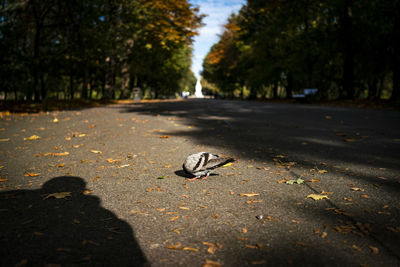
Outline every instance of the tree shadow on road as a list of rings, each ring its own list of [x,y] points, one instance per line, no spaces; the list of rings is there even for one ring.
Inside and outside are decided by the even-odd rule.
[[[63,176],[54,178],[46,182],[40,190],[16,190],[0,193],[0,245],[1,249],[0,257],[2,266],[43,266],[47,264],[105,266],[141,266],[146,265],[146,260],[135,238],[133,231],[129,224],[117,218],[115,214],[101,206],[100,199],[84,188],[86,184],[82,178],[76,177]],[[64,197],[56,198],[50,194],[62,192],[71,192]]]

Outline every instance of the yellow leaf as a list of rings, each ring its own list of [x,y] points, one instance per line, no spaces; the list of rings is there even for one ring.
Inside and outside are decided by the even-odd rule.
[[[226,164],[221,167],[227,167],[233,164],[234,163],[230,162]]]
[[[250,193],[239,193],[239,196],[252,197],[257,196],[261,195],[260,194],[252,192]]]
[[[179,207],[180,209],[185,210],[190,210],[190,208],[186,207]]]
[[[328,196],[324,195],[315,194],[311,194],[306,197],[307,198],[313,198],[311,199],[316,200],[329,199]]]
[[[247,234],[247,229],[246,228],[242,228],[241,232],[245,234],[246,232]]]
[[[90,150],[90,152],[97,154],[101,154],[103,152],[96,150]]]
[[[53,121],[54,123],[58,123],[60,121],[55,117]]]
[[[185,229],[183,228],[176,228],[178,229],[174,229],[173,232],[178,233],[176,234],[180,235],[180,231]]]
[[[350,189],[353,191],[360,191],[364,192],[366,190],[359,188],[354,187]]]
[[[318,173],[327,173],[329,171],[325,170],[318,170]]]
[[[4,139],[0,139],[0,142],[10,141],[10,138],[6,138]]]
[[[59,199],[65,198],[67,197],[71,197],[71,192],[60,192],[56,193],[49,194],[45,197],[43,198],[45,199],[53,197]]]
[[[26,140],[35,140],[40,139],[40,136],[34,135],[31,136],[23,139]]]

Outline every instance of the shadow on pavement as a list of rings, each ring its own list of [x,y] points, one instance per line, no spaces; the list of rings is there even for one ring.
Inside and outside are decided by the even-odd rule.
[[[146,264],[146,260],[136,240],[131,227],[125,222],[117,218],[115,214],[101,207],[100,199],[86,190],[84,179],[77,177],[62,176],[54,178],[45,183],[41,189],[35,190],[17,190],[0,193],[0,258],[1,266],[44,266],[48,264],[104,266],[142,266]],[[62,198],[54,198],[50,193],[71,192]]]

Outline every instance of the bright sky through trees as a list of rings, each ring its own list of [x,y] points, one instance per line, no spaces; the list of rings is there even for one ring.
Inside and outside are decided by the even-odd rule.
[[[195,37],[193,56],[192,70],[197,77],[199,77],[199,73],[202,68],[202,63],[204,58],[208,52],[210,48],[214,43],[218,42],[218,36],[216,35],[223,33],[223,26],[227,21],[227,19],[231,13],[235,13],[239,11],[239,10],[245,2],[245,0],[190,0],[191,3],[200,7],[200,13],[208,16],[203,19],[204,26],[200,30],[199,35]]]

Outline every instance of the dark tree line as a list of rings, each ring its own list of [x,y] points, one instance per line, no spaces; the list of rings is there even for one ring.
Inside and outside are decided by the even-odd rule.
[[[395,101],[400,101],[400,83],[399,79],[400,49],[399,0],[382,1],[378,0],[301,0],[297,1],[279,0],[248,0],[238,14],[232,14],[227,23],[218,43],[212,47],[203,63],[203,77],[210,83],[214,84],[220,92],[226,95],[247,95],[252,98],[285,96],[290,99],[294,93],[300,93],[306,88],[318,88],[318,97],[325,99],[346,99],[367,98],[371,99],[390,98]]]
[[[201,25],[202,16],[198,14],[198,8],[194,7],[186,0],[158,1],[154,0],[3,0],[0,3],[0,93],[3,98],[9,98],[39,101],[50,98],[129,98],[132,94],[132,88],[139,87],[145,92],[151,92],[154,97],[163,95],[168,96],[194,86],[195,78],[190,70],[192,51],[191,47],[196,31]]]

